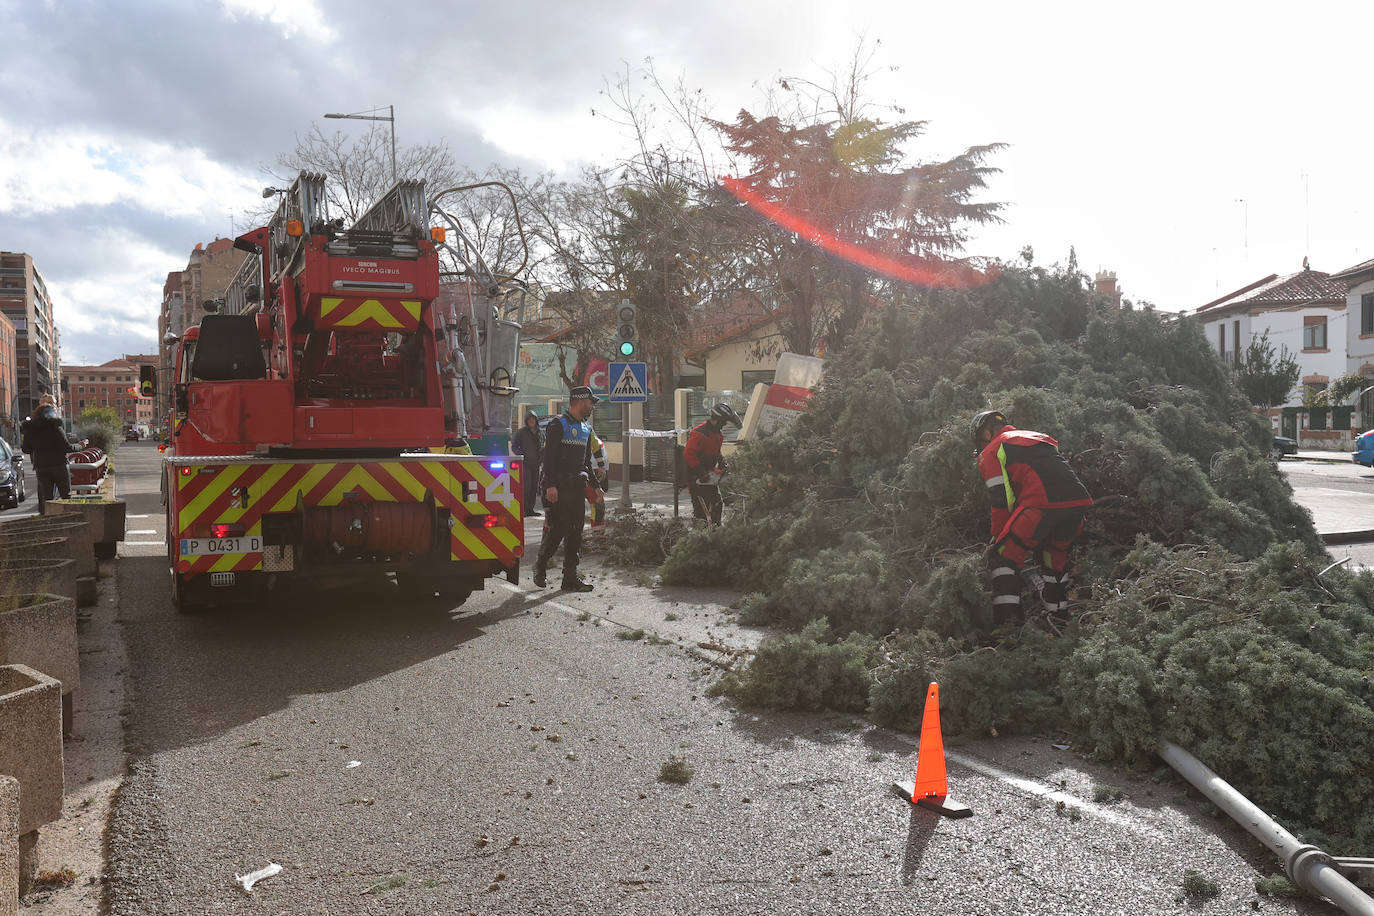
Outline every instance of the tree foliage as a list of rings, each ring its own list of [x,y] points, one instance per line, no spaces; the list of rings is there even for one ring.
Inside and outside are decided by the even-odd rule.
[[[107,407],[86,407],[75,421],[73,426],[77,436],[89,440],[91,444],[109,454],[122,443],[123,426],[115,408]]]
[[[1267,408],[1286,403],[1302,372],[1296,360],[1285,345],[1276,350],[1270,341],[1267,328],[1261,335],[1252,338],[1244,353],[1237,360],[1235,367],[1237,383],[1253,405]]]
[[[1267,456],[1271,434],[1192,319],[1166,320],[1148,310],[1109,308],[1075,270],[1008,266],[993,284],[966,292],[928,292],[914,308],[888,308],[833,360],[810,408],[789,431],[746,444],[732,461],[736,506],[721,528],[692,532],[678,541],[660,571],[666,583],[726,581],[746,592],[745,615],[800,632],[768,655],[769,668],[725,686],[747,701],[815,706],[833,684],[835,706],[852,707],[853,682],[817,673],[851,669],[848,657],[867,648],[869,713],[880,722],[915,728],[927,683],[940,680],[947,729],[1059,730],[1106,759],[1141,760],[1165,737],[1193,750],[1268,810],[1352,850],[1374,844],[1374,782],[1349,783],[1374,752],[1374,697],[1365,680],[1374,664],[1374,575],[1321,571],[1329,562],[1307,515]],[[967,433],[970,416],[987,405],[1002,408],[1016,425],[1050,433],[1097,501],[1077,554],[1078,604],[1071,616],[1033,617],[1020,633],[993,649],[981,648],[992,624],[982,556],[989,516]],[[814,619],[829,627],[814,649],[797,642]],[[764,674],[803,681],[803,686],[758,683]]]
[[[970,226],[996,220],[1000,204],[974,200],[995,170],[984,163],[1002,144],[975,145],[950,160],[908,164],[906,146],[925,131],[925,121],[886,122],[853,114],[839,119],[798,121],[740,111],[732,122],[708,121],[723,137],[726,150],[735,156],[746,203],[719,196],[716,210],[737,241],[736,271],[764,294],[763,300],[773,308],[789,348],[796,352],[815,353],[822,339],[831,348],[842,345],[863,321],[884,274],[833,252],[857,251],[906,264],[938,265],[961,252]],[[756,200],[786,215],[784,222],[758,214]]]

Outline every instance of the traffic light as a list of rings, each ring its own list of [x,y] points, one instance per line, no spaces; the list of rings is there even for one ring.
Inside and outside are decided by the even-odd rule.
[[[150,365],[140,365],[140,382],[138,388],[138,395],[145,398],[150,398],[154,397],[156,392],[155,367]]]
[[[624,299],[617,307],[617,329],[614,348],[616,357],[621,360],[630,361],[637,357],[639,349],[636,325],[637,311],[637,306]]]

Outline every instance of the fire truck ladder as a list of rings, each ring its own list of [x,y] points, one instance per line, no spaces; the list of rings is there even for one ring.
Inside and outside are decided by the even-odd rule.
[[[262,307],[261,264],[257,255],[247,255],[230,281],[225,291],[222,313],[232,315],[257,313]]]
[[[446,369],[458,407],[459,435],[482,434],[509,429],[514,396],[519,390],[515,383],[527,285],[517,277],[528,263],[528,247],[514,194],[503,182],[483,182],[442,190],[430,200],[428,210],[446,222],[446,239],[435,244],[450,255],[469,280],[467,308],[464,315],[452,308],[444,320],[449,347],[449,365]],[[523,251],[523,259],[511,276],[499,277],[481,255],[479,248],[463,230],[459,220],[439,204],[446,196],[487,187],[501,188],[510,198]],[[482,290],[481,296],[472,296],[474,284]]]
[[[301,172],[281,198],[277,209],[269,223],[269,239],[272,279],[277,280],[292,270],[306,240],[310,235],[326,232],[328,220],[325,175],[317,173]]]
[[[374,232],[381,232],[405,236],[412,241],[427,234],[429,223],[424,180],[404,179],[399,181],[384,195],[357,219],[352,229]]]

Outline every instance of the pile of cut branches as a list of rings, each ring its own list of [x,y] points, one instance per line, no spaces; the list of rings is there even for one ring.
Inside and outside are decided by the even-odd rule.
[[[859,696],[876,721],[914,728],[928,681],[941,681],[946,729],[1071,732],[1104,759],[1141,760],[1165,737],[1191,749],[1264,806],[1325,841],[1352,851],[1374,848],[1374,696],[1366,686],[1374,667],[1374,576],[1337,570],[1316,576],[1329,561],[1307,515],[1267,456],[1272,430],[1250,407],[1194,321],[1105,305],[1075,270],[1009,268],[998,281],[968,293],[932,293],[913,311],[887,311],[829,364],[811,408],[790,431],[746,444],[732,462],[735,498],[725,526],[683,534],[659,570],[668,584],[729,583],[746,592],[746,618],[789,628],[796,634],[762,646],[754,662],[721,686],[744,701],[767,707],[855,708]],[[1072,616],[1033,617],[1021,632],[995,648],[984,648],[992,624],[981,551],[989,535],[983,486],[974,466],[967,425],[974,411],[1000,407],[1015,425],[1051,434],[1096,499],[1077,557],[1078,604]]]

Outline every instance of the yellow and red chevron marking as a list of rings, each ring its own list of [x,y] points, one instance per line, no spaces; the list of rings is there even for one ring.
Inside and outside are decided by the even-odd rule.
[[[321,297],[319,309],[320,314],[317,326],[321,328],[346,327],[403,331],[412,331],[418,329],[422,300],[385,299],[353,297]]]
[[[262,515],[271,512],[291,512],[298,506],[336,506],[353,497],[383,502],[424,502],[427,493],[450,514],[450,560],[495,559],[509,566],[523,553],[523,521],[520,503],[521,469],[493,470],[480,458],[457,460],[390,460],[367,462],[332,462],[324,461],[231,463],[182,466],[176,469],[176,538],[206,538],[212,523],[243,524],[246,536],[261,536]],[[261,569],[261,553],[178,557],[190,564],[190,573]],[[472,527],[466,522],[470,516],[496,515],[496,527]],[[242,495],[245,488],[249,491],[246,506]]]

